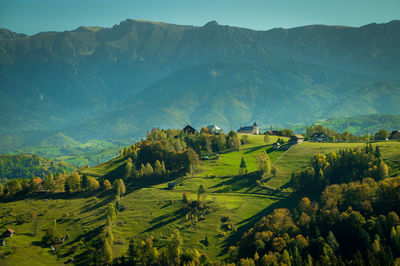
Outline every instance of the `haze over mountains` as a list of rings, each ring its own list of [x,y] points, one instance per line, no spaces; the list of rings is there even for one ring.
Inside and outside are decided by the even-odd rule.
[[[217,124],[226,129],[255,121],[264,124],[302,123],[324,118],[335,118],[371,114],[400,114],[400,21],[394,21],[384,24],[371,24],[359,28],[317,25],[288,29],[277,29],[261,31],[218,25],[214,20],[201,27],[185,26],[133,20],[126,20],[111,28],[89,27],[80,27],[73,31],[57,32],[45,32],[29,36],[4,29],[0,31],[0,133],[5,134],[31,130],[60,130],[74,139],[83,140],[98,138],[120,138],[144,135],[147,129],[154,127],[180,127],[188,123],[197,127],[209,124]]]

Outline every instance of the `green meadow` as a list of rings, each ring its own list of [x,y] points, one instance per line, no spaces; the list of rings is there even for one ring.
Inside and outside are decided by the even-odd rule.
[[[264,135],[247,135],[249,139],[249,143],[242,145],[239,151],[230,152],[220,154],[218,159],[214,158],[207,160],[202,161],[200,172],[196,175],[203,176],[215,176],[219,177],[230,176],[238,175],[241,158],[243,157],[245,161],[247,166],[248,172],[252,172],[257,170],[256,153],[267,152],[272,162],[274,162],[284,151],[272,151],[272,143],[276,142],[278,138],[283,138],[287,143],[288,138],[284,137],[270,136],[269,142],[268,144],[264,142]]]
[[[265,183],[267,186],[273,188],[278,188],[284,186],[290,181],[291,174],[300,170],[306,167],[313,155],[319,153],[326,154],[332,151],[336,152],[341,149],[352,148],[364,148],[366,143],[327,143],[305,142],[302,144],[294,146],[277,161],[272,164],[277,168],[276,177],[273,177]],[[382,141],[372,143],[372,147],[379,146],[382,152],[383,157],[385,161],[391,168],[390,174],[393,176],[400,174],[399,164],[400,152],[400,141]]]
[[[264,143],[263,136],[249,136],[249,142],[238,151],[220,154],[218,159],[212,158],[202,161],[194,175],[168,179],[163,177],[156,180],[138,180],[127,186],[127,194],[120,199],[124,210],[119,212],[113,226],[114,241],[113,250],[114,257],[124,254],[131,238],[143,239],[147,236],[153,236],[157,247],[161,248],[165,246],[171,233],[176,229],[182,234],[185,248],[196,249],[207,254],[211,260],[224,259],[229,247],[237,242],[245,232],[264,216],[277,207],[295,207],[300,199],[286,190],[292,173],[306,167],[311,157],[317,153],[326,153],[350,147],[364,147],[364,143],[313,143],[307,142],[294,146],[287,151],[271,151],[271,144]],[[47,264],[60,265],[73,256],[77,265],[86,265],[91,245],[105,223],[105,211],[107,204],[114,199],[114,190],[109,191],[87,192],[71,194],[62,193],[51,195],[41,194],[33,195],[29,198],[7,202],[0,202],[0,231],[11,227],[16,231],[16,235],[6,239],[6,246],[0,248],[0,265],[30,265],[33,261],[37,265]],[[202,221],[186,221],[183,209],[182,196],[183,192],[189,192],[192,199],[197,199],[197,192],[200,185],[204,186],[206,193],[206,201],[211,207],[211,211]],[[273,164],[277,169],[277,175],[266,179],[267,188],[258,186],[256,180],[260,178],[257,173],[256,154],[267,150]],[[384,159],[391,168],[391,175],[399,175],[400,141],[373,142],[381,148]],[[96,177],[117,177],[126,162],[121,156],[110,161],[85,170],[84,173]],[[55,220],[61,232],[70,237],[53,251],[48,246],[41,246],[40,241],[45,229]],[[36,214],[31,222],[16,225],[17,215],[32,211]],[[222,216],[229,216],[235,229],[221,234],[221,220]],[[242,176],[237,176],[241,157],[245,158],[249,174]],[[174,182],[178,185],[172,190],[167,189],[169,182]],[[209,242],[208,247],[201,243],[207,235]],[[275,136],[271,141],[277,141]]]

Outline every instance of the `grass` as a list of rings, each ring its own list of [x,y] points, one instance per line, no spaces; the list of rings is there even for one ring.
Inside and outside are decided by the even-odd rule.
[[[380,141],[382,142],[377,142],[372,145],[377,145],[381,148],[382,156],[390,168],[390,174],[391,176],[395,176],[400,175],[400,141]]]
[[[204,176],[215,176],[220,177],[237,175],[239,171],[239,167],[242,156],[245,161],[247,166],[248,172],[252,172],[257,170],[258,168],[256,160],[256,155],[266,150],[270,158],[273,163],[284,151],[272,151],[272,143],[277,141],[278,137],[276,136],[270,136],[270,144],[264,143],[264,135],[247,135],[249,139],[249,143],[242,145],[239,151],[232,152],[220,154],[218,159],[203,160],[201,166],[199,175]],[[288,138],[282,138],[287,142]]]
[[[305,143],[295,146],[286,152],[274,151],[269,153],[272,162],[278,169],[278,174],[265,182],[273,189],[260,188],[256,183],[257,179],[255,157],[258,152],[271,148],[263,142],[263,136],[250,136],[248,144],[242,146],[239,151],[221,154],[219,160],[203,160],[198,173],[191,177],[180,177],[175,179],[141,180],[127,186],[127,194],[121,198],[121,204],[126,207],[124,211],[119,212],[113,226],[114,239],[119,243],[112,245],[114,256],[119,256],[126,252],[130,238],[144,239],[148,235],[154,236],[156,247],[163,248],[166,244],[170,234],[177,229],[182,234],[184,241],[184,248],[196,249],[206,254],[213,260],[224,258],[230,245],[235,244],[247,230],[276,207],[292,207],[298,204],[297,196],[282,192],[278,189],[284,187],[290,179],[291,173],[306,167],[313,154],[324,153],[350,147],[364,147],[363,143]],[[99,192],[90,193],[39,195],[32,199],[18,200],[10,202],[0,202],[0,231],[12,226],[17,234],[13,237],[12,252],[8,254],[9,247],[0,247],[0,265],[24,265],[33,260],[38,265],[45,264],[58,265],[64,263],[69,257],[75,257],[78,265],[88,264],[85,253],[105,223],[105,206],[114,198],[113,191]],[[197,223],[185,221],[182,199],[183,192],[189,192],[192,199],[196,199],[199,185],[203,185],[206,191],[206,199],[212,210],[205,220],[201,220]],[[39,242],[45,230],[54,219],[58,220],[58,227],[63,234],[68,234],[72,237],[54,255],[47,246],[40,246]],[[392,174],[399,174],[400,142],[389,141],[373,143],[380,146],[384,159],[392,168]],[[99,178],[106,176],[120,177],[118,174],[125,162],[121,156],[110,161],[89,169],[85,169],[85,173]],[[37,236],[33,235],[33,222],[20,225],[14,225],[15,215],[32,210],[37,213],[38,227]],[[220,218],[228,215],[238,231],[231,231],[221,238],[219,234],[221,223]],[[236,176],[242,155],[245,159],[250,173],[244,176]],[[166,188],[170,181],[177,183],[177,187],[171,191]],[[207,235],[210,245],[205,247],[200,241]],[[77,248],[71,254],[71,246]]]
[[[114,256],[122,255],[126,251],[129,241],[133,237],[143,238],[147,235],[155,236],[157,246],[162,247],[166,244],[168,236],[176,229],[180,231],[184,239],[185,248],[195,248],[202,252],[206,252],[208,256],[214,260],[218,257],[224,257],[228,247],[240,239],[241,235],[263,216],[267,214],[272,206],[292,206],[298,200],[287,200],[284,196],[271,194],[270,192],[255,185],[255,179],[250,177],[210,178],[198,177],[182,177],[175,180],[179,186],[173,190],[166,190],[168,181],[138,189],[132,187],[129,193],[121,199],[121,203],[127,208],[119,214],[113,228],[115,241],[122,242],[122,245],[113,245]],[[11,226],[17,233],[13,238],[14,252],[6,256],[7,249],[0,250],[0,264],[6,262],[12,265],[16,262],[22,263],[26,259],[44,254],[43,260],[35,260],[39,264],[49,262],[54,265],[65,262],[68,258],[82,254],[91,244],[98,231],[105,223],[105,206],[113,197],[101,196],[102,193],[86,194],[80,193],[69,199],[67,194],[55,195],[53,199],[41,199],[37,200],[29,199],[0,204],[0,208],[7,218],[2,220],[0,227],[1,231]],[[206,190],[206,201],[212,206],[212,211],[205,220],[194,223],[186,222],[184,214],[181,210],[183,206],[181,199],[184,191],[189,192],[192,199],[196,199],[198,187],[202,184]],[[40,246],[39,242],[45,230],[54,220],[58,220],[58,227],[62,233],[71,235],[71,240],[55,254],[51,254],[49,247]],[[37,236],[33,236],[34,222],[14,226],[15,215],[32,210],[37,212],[38,224]],[[220,219],[224,216],[229,216],[237,228],[237,232],[230,232],[224,237],[218,236],[221,224]],[[208,248],[199,242],[207,236],[210,242]],[[76,252],[67,256],[70,246],[78,246]],[[52,259],[45,259],[48,255]]]
[[[126,249],[130,238],[134,235],[153,235],[158,241],[159,248],[165,245],[165,240],[175,229],[179,230],[183,237],[185,247],[191,249],[195,248],[201,252],[206,252],[208,256],[214,260],[218,257],[224,258],[228,247],[233,244],[232,239],[238,240],[244,232],[248,230],[252,225],[268,212],[270,205],[283,206],[294,205],[298,200],[288,200],[284,197],[277,195],[269,195],[269,191],[260,188],[255,185],[255,179],[250,181],[246,178],[214,178],[194,177],[192,178],[180,178],[176,180],[178,187],[173,190],[167,190],[167,182],[138,190],[122,198],[121,202],[128,208],[118,215],[118,221],[122,224],[114,229],[114,237],[124,243],[124,247],[116,250],[117,254]],[[180,210],[183,206],[182,199],[183,192],[189,192],[192,199],[197,199],[197,190],[202,183],[206,191],[206,201],[212,206],[212,212],[205,219],[195,224],[185,221],[184,213]],[[219,233],[221,224],[220,219],[224,216],[229,216],[234,225],[238,228],[237,232],[230,232],[224,237],[220,237]],[[200,242],[207,236],[211,244],[207,247]]]
[[[365,143],[326,143],[304,142],[305,143],[292,147],[288,152],[283,155],[281,159],[273,164],[277,169],[277,175],[269,180],[266,185],[272,188],[277,188],[284,187],[290,180],[291,174],[305,168],[308,164],[313,155],[319,153],[326,154],[332,151],[338,152],[340,149],[353,148],[361,148],[365,147]],[[400,141],[383,141],[381,142],[376,142],[372,143],[373,148],[378,145],[381,149],[382,155],[386,163],[392,168],[391,175],[396,175],[400,174],[400,151]]]
[[[104,225],[103,213],[105,213],[105,206],[108,201],[108,197],[96,198],[93,194],[81,193],[72,196],[63,193],[56,195],[50,195],[50,198],[42,198],[39,194],[36,199],[29,199],[21,200],[5,203],[0,203],[1,216],[0,229],[3,232],[6,228],[10,227],[15,230],[16,234],[10,238],[6,238],[6,247],[0,247],[0,265],[32,265],[32,261],[37,265],[62,265],[69,257],[70,247],[77,246],[76,253],[80,253],[90,247],[99,227]],[[41,245],[40,241],[46,230],[55,220],[57,221],[57,227],[63,235],[69,235],[70,239],[63,245],[53,253],[48,246]],[[37,227],[35,236],[34,221],[20,225],[15,225],[15,217],[20,214],[34,211]]]

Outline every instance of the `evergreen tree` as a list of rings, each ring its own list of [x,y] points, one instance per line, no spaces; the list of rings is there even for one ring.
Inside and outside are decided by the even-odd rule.
[[[291,263],[290,256],[287,250],[284,250],[281,257],[281,261],[283,264],[284,265],[291,266]]]
[[[154,168],[154,173],[157,175],[161,175],[165,173],[165,167],[162,163],[161,164],[159,160],[156,160]]]
[[[89,190],[89,183],[87,175],[83,175],[81,183],[81,187],[83,191]]]
[[[331,232],[333,231],[329,231],[328,236],[327,235],[326,241],[330,247],[331,247],[333,251],[337,251],[339,248],[339,243],[337,242],[335,237],[333,233]]]
[[[245,161],[243,157],[242,156],[241,161],[239,168],[239,175],[247,174],[247,166]]]
[[[164,161],[161,162],[162,166],[162,173],[167,173],[167,172]]]
[[[142,176],[146,175],[146,168],[144,164],[142,162],[140,169],[140,176]]]
[[[209,246],[209,241],[207,235],[206,235],[203,243],[204,243],[205,246]]]
[[[149,162],[147,162],[145,168],[145,174],[148,175],[152,175],[154,171],[153,168]]]

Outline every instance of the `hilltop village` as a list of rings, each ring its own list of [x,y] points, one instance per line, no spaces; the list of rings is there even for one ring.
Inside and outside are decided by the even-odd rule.
[[[362,139],[374,140],[379,140],[400,139],[400,131],[398,130],[393,131],[390,133],[385,130],[381,130],[378,132],[376,132],[374,136],[364,136],[358,137],[351,134],[347,132],[343,132],[341,138],[335,138],[341,134],[329,129],[326,129],[319,125],[311,126],[307,128],[307,134],[294,134],[292,130],[288,129],[278,130],[268,130],[262,133],[261,134],[259,127],[255,121],[252,126],[241,126],[236,132],[243,135],[261,135],[259,134],[274,136],[290,137],[289,143],[293,145],[302,143],[306,140],[313,142],[326,142],[349,141],[358,141]],[[217,134],[223,132],[223,129],[216,125],[209,125],[206,127],[201,127],[200,132]],[[184,132],[193,134],[198,131],[190,125],[186,125],[183,129]]]

